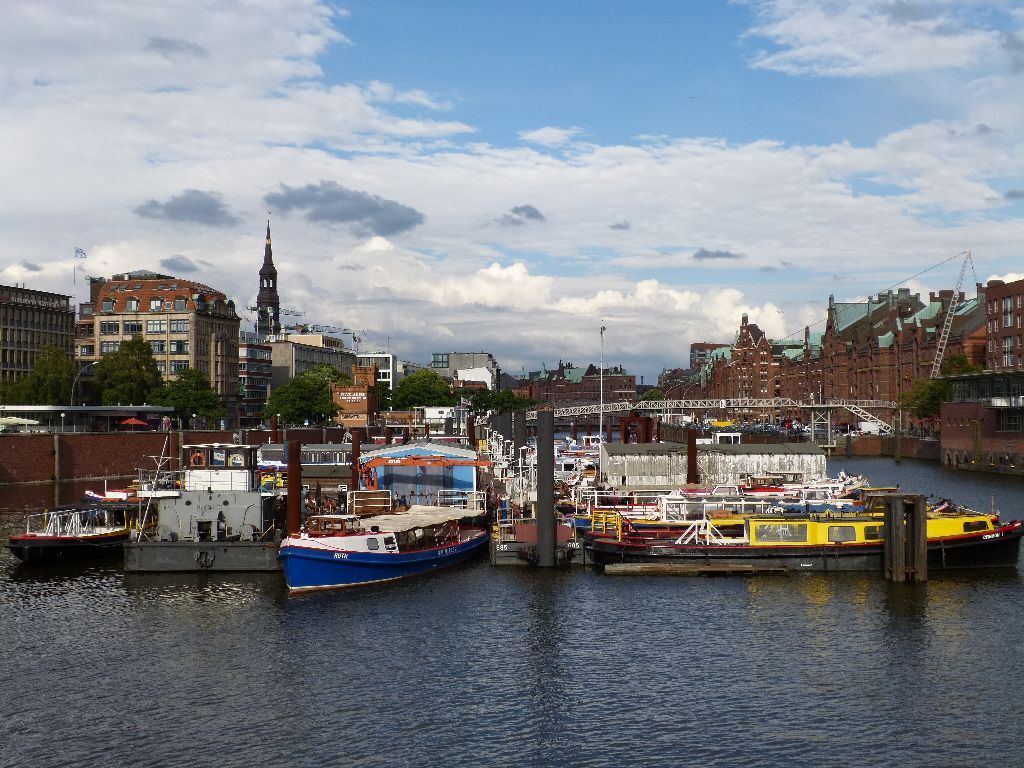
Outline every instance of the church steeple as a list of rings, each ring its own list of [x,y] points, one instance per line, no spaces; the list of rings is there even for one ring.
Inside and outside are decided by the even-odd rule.
[[[261,336],[275,335],[281,333],[280,316],[280,305],[277,287],[277,270],[273,263],[270,222],[268,217],[264,259],[263,264],[259,271],[260,285],[257,301],[257,334]]]

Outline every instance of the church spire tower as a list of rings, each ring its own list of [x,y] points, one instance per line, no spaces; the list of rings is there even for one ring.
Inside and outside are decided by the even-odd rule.
[[[264,259],[263,264],[259,271],[260,281],[260,287],[257,299],[257,324],[256,331],[259,336],[264,337],[281,333],[280,315],[280,303],[277,288],[277,270],[273,263],[270,222],[268,217]]]

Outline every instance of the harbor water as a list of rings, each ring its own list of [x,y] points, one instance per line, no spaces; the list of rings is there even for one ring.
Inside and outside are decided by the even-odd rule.
[[[0,763],[4,766],[680,766],[1024,766],[1024,574],[1020,571],[933,573],[927,584],[889,584],[876,574],[804,574],[745,577],[612,577],[584,568],[554,571],[490,566],[485,560],[396,586],[288,597],[278,576],[126,575],[118,565],[20,568],[6,548],[0,556]],[[993,505],[1008,519],[1024,517],[1024,481],[952,472],[931,464],[883,459],[836,459],[829,470],[866,474],[875,485],[899,483],[902,491],[940,495],[985,511]],[[26,510],[9,490],[0,499],[0,532],[5,538],[21,526]]]

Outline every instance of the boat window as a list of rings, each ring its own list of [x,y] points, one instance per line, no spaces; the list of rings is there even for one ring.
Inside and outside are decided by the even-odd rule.
[[[988,530],[988,523],[984,520],[978,520],[974,521],[964,521],[964,533],[983,530]]]
[[[847,542],[856,540],[856,530],[854,526],[840,525],[828,526],[828,541],[835,543]]]
[[[226,452],[222,449],[216,449],[210,452],[210,466],[225,466],[226,458]]]
[[[795,543],[807,541],[807,523],[762,523],[755,526],[755,532],[756,540],[762,542],[772,542]]]
[[[880,540],[882,537],[883,525],[867,525],[864,529],[864,536],[865,540]]]
[[[385,549],[394,549],[396,546],[396,542],[395,537],[391,536],[386,536],[384,540]]]
[[[371,537],[366,540],[367,549],[371,551],[379,550],[380,547],[378,539],[374,537]]]

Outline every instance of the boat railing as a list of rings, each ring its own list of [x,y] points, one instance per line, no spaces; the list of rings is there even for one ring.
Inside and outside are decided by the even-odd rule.
[[[346,507],[349,513],[361,516],[370,516],[391,513],[394,509],[394,499],[391,490],[354,490],[347,492]]]
[[[26,521],[26,533],[34,533],[49,536],[76,536],[95,531],[99,529],[121,527],[125,526],[124,509],[118,510],[122,516],[118,519],[114,510],[97,507],[91,507],[83,509],[47,511],[28,515]]]
[[[716,514],[756,515],[774,512],[776,502],[772,500],[752,498],[720,499],[693,499],[676,496],[664,496],[660,501],[658,510],[660,519],[667,520],[683,520]]]
[[[181,490],[185,473],[183,470],[152,469],[140,469],[139,471],[137,491],[146,492],[174,490]]]
[[[615,509],[642,506],[654,506],[658,504],[659,499],[665,495],[665,491],[653,490],[641,490],[629,491],[602,489],[584,486],[579,486],[574,489],[573,493],[574,501],[578,507],[598,507]]]
[[[481,512],[485,510],[486,494],[482,491],[474,491],[448,489],[437,491],[437,506],[462,508],[468,510]]]
[[[739,537],[727,537],[720,531],[711,518],[705,514],[692,521],[689,525],[673,543],[681,545],[690,544],[698,544],[702,545],[711,544],[743,543],[749,540],[747,536]]]

